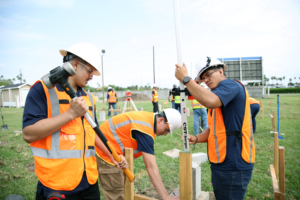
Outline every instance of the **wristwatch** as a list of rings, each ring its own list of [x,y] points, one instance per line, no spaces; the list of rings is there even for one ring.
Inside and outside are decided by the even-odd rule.
[[[185,86],[191,79],[191,77],[187,76],[185,77],[184,77],[183,81],[182,81]]]

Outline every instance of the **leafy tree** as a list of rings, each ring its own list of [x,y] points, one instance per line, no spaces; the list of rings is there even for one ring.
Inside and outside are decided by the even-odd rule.
[[[14,85],[12,84],[14,84],[12,79],[5,79],[3,75],[1,75],[0,78],[0,86]]]

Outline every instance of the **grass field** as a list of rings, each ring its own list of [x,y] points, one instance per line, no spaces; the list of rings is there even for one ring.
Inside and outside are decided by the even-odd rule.
[[[22,121],[23,109],[9,108],[2,108],[5,122],[9,129],[5,131],[0,130],[0,199],[3,199],[10,194],[20,194],[26,199],[35,199],[37,178],[33,170],[33,158],[28,144],[23,140],[22,135],[14,132],[22,130]],[[300,199],[300,161],[299,157],[300,143],[300,109],[300,95],[280,95],[280,133],[284,133],[284,140],[279,140],[279,145],[285,147],[285,158],[286,190],[286,199]],[[261,111],[257,116],[257,130],[255,135],[256,153],[256,160],[253,173],[252,178],[247,190],[245,199],[273,199],[272,188],[269,170],[269,165],[273,163],[273,139],[270,133],[271,128],[270,111],[270,99],[263,99],[265,117],[262,119]],[[161,152],[176,148],[183,149],[182,142],[177,134],[181,134],[181,130],[177,130],[171,139],[171,135],[156,137],[155,144],[155,151],[156,159],[164,185],[168,189],[179,187],[179,164],[178,159],[172,159],[162,154]],[[141,192],[153,187],[147,175],[142,158],[134,160],[135,188],[135,192]],[[210,168],[208,162],[201,165],[202,171],[202,191],[212,191]],[[144,111],[152,111],[152,102],[135,102],[137,107],[143,107]],[[272,106],[276,116],[276,131],[277,129],[277,99],[276,95],[271,95]],[[207,152],[207,144],[198,144],[195,151],[190,147],[193,153],[200,152]],[[188,118],[189,126],[189,133],[193,133],[193,116]],[[97,110],[106,109],[107,105],[97,102]],[[123,107],[120,101],[119,106]]]

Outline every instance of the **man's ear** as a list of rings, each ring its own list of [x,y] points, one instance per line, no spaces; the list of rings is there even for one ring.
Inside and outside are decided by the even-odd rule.
[[[160,117],[159,119],[158,117],[158,122],[160,123],[164,122],[164,117]]]
[[[77,70],[79,66],[79,62],[76,60],[74,61],[73,61],[72,65],[75,71],[77,71]]]

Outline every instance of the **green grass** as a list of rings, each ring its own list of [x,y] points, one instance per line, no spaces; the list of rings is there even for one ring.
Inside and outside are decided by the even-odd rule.
[[[30,150],[29,145],[23,141],[21,134],[17,135],[13,132],[22,129],[22,121],[23,109],[9,108],[2,108],[5,122],[9,129],[5,131],[0,130],[0,199],[3,199],[10,194],[20,194],[26,199],[35,199],[35,195],[37,180],[35,173],[29,170],[33,163],[33,159]],[[279,140],[279,145],[285,147],[285,166],[286,188],[286,199],[300,199],[300,159],[298,158],[300,142],[300,122],[299,117],[300,99],[300,95],[280,95],[280,133],[284,133],[284,140]],[[270,110],[270,99],[263,99],[264,109],[264,119],[262,119],[261,111],[257,116],[257,130],[255,135],[256,153],[256,160],[252,177],[246,193],[246,199],[273,199],[272,187],[269,170],[270,164],[273,164],[274,153],[273,151],[274,145],[272,134],[270,134],[271,126],[271,121],[269,116]],[[162,179],[166,188],[175,188],[179,186],[179,164],[178,159],[173,159],[163,155],[162,152],[175,148],[179,149],[183,149],[182,142],[177,134],[181,134],[181,130],[177,130],[172,137],[170,135],[157,137],[155,141],[155,149],[156,161],[159,168]],[[142,158],[134,160],[135,188],[135,192],[142,191],[152,186],[147,174]],[[210,166],[207,162],[201,165],[202,173],[202,191],[212,191],[211,176]],[[136,107],[143,107],[145,111],[152,111],[153,107],[151,101],[147,102],[141,102],[135,101]],[[190,149],[193,153],[200,152],[207,152],[207,144],[198,144],[195,151],[190,145]],[[277,118],[277,99],[276,95],[271,95],[273,109]],[[189,126],[189,133],[193,132],[193,116],[188,118]],[[107,109],[106,105],[97,101],[96,110]],[[123,108],[122,101],[118,105]]]

